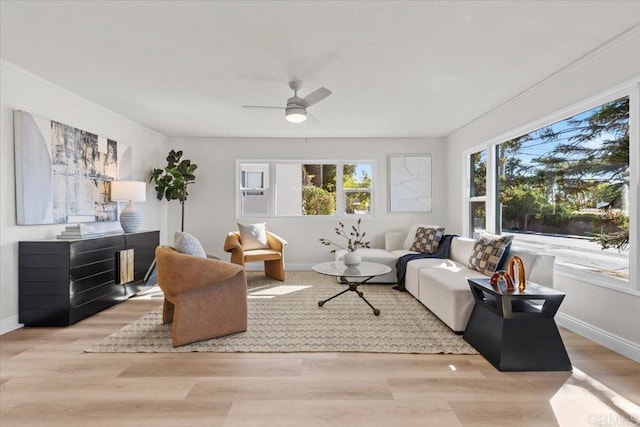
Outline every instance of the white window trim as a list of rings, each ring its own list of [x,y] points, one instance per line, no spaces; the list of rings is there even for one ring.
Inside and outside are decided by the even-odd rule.
[[[236,159],[236,173],[234,181],[235,215],[235,220],[255,218],[300,219],[306,220],[314,219],[352,219],[356,218],[371,219],[376,218],[377,195],[378,191],[377,189],[379,180],[376,161],[371,159],[343,159],[339,160],[333,159],[258,159],[251,158],[247,159]],[[275,212],[276,206],[277,186],[275,174],[275,165],[284,163],[305,164],[336,164],[336,212],[344,212],[343,166],[347,164],[370,164],[372,171],[372,182],[370,191],[371,201],[370,209],[371,213],[367,214],[355,214],[337,213],[334,215],[277,215]],[[246,163],[260,163],[269,164],[269,177],[270,187],[274,190],[270,191],[268,203],[268,214],[259,216],[257,215],[241,215],[240,180],[241,169],[240,165]]]
[[[629,181],[630,193],[630,230],[629,265],[629,279],[625,280],[590,271],[576,266],[558,263],[555,270],[558,274],[584,281],[591,284],[635,295],[640,295],[640,260],[640,222],[639,218],[640,208],[640,75],[624,83],[562,109],[492,138],[485,142],[463,152],[464,169],[467,176],[463,183],[463,232],[466,236],[470,235],[469,202],[473,201],[469,196],[470,154],[487,148],[487,196],[486,201],[487,231],[497,233],[496,224],[497,191],[496,182],[496,146],[504,142],[562,120],[595,107],[625,96],[629,96],[629,126],[630,150],[629,157],[630,176]]]

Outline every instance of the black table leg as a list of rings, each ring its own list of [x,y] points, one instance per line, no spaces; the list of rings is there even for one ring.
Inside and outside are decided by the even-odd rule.
[[[376,276],[371,276],[360,282],[356,283],[349,282],[345,276],[340,277],[341,281],[342,281],[348,285],[348,288],[329,298],[318,302],[318,306],[321,307],[327,302],[349,291],[356,292],[359,297],[363,300],[372,308],[374,315],[378,316],[380,314],[380,310],[376,308],[366,299],[361,291],[357,290],[358,286],[365,283],[371,279]]]

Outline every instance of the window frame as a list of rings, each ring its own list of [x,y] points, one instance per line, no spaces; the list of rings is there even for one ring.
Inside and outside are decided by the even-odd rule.
[[[328,219],[334,219],[375,218],[377,201],[377,162],[372,159],[351,159],[347,160],[325,159],[250,159],[236,159],[235,178],[234,182],[235,188],[235,219],[262,218],[278,218],[295,219],[300,218],[307,219],[311,218]],[[277,195],[276,164],[325,165],[336,165],[336,210],[334,215],[277,215]],[[267,205],[267,215],[243,214],[241,209],[243,188],[241,188],[242,164],[268,164],[269,182],[273,191],[269,191]],[[345,190],[343,186],[343,166],[351,164],[367,164],[371,166],[371,189],[348,189],[348,191],[370,191],[370,213],[364,214],[345,214]]]
[[[629,97],[629,167],[630,171],[629,182],[630,239],[629,252],[629,279],[623,279],[599,273],[577,265],[556,262],[556,272],[561,276],[577,279],[587,283],[634,295],[640,296],[640,284],[638,280],[640,272],[639,250],[640,236],[640,222],[639,217],[640,209],[640,76],[590,97],[492,138],[463,152],[462,159],[466,176],[463,183],[464,189],[463,195],[462,229],[463,235],[470,236],[473,231],[470,226],[470,204],[476,198],[470,198],[470,155],[484,149],[487,149],[487,167],[486,216],[487,232],[498,233],[500,229],[497,216],[498,202],[496,152],[499,144],[584,112],[622,97]]]
[[[485,207],[485,231],[490,232],[496,231],[491,225],[488,204],[488,195],[490,191],[490,162],[492,165],[490,158],[490,150],[485,146],[481,146],[474,149],[465,151],[464,159],[465,165],[463,169],[465,172],[465,187],[464,192],[466,209],[465,207],[466,216],[463,216],[466,228],[464,232],[465,236],[473,238],[474,230],[472,224],[472,203],[484,203]],[[482,151],[486,151],[486,161],[485,194],[482,196],[471,196],[471,188],[473,180],[473,172],[471,162],[472,155]]]

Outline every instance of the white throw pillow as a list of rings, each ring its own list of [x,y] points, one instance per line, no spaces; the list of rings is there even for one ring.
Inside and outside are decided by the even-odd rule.
[[[267,249],[269,248],[267,239],[265,223],[251,224],[248,225],[237,223],[240,234],[240,241],[244,250]]]
[[[176,250],[181,253],[198,257],[206,258],[207,256],[205,251],[199,240],[192,235],[188,233],[177,231],[174,235],[174,246]]]
[[[412,246],[414,242],[416,235],[416,233],[419,227],[428,228],[441,228],[441,226],[435,225],[427,225],[419,224],[411,227],[405,239],[402,249],[409,250]]]

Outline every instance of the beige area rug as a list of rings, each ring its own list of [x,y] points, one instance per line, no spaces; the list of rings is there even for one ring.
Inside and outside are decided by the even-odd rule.
[[[278,282],[256,272],[248,272],[249,302],[248,331],[175,348],[171,344],[171,325],[162,325],[161,320],[161,309],[152,311],[85,351],[90,352],[345,352],[451,354],[477,354],[475,350],[408,293],[395,291],[388,285],[363,285],[358,288],[375,308],[381,309],[380,316],[375,316],[371,308],[353,292],[348,292],[328,302],[321,309],[317,303],[345,289],[345,285],[338,284],[333,278],[309,271],[287,271],[286,282]]]

